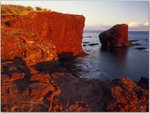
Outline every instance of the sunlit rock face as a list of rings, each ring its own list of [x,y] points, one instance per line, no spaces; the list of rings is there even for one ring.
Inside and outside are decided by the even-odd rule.
[[[144,112],[148,111],[148,90],[146,90],[140,87],[132,81],[130,79],[126,78],[119,78],[121,79],[116,79],[111,82],[111,92],[110,90],[112,98],[108,104],[106,106],[106,110],[109,111],[114,111],[118,112],[116,111],[125,112],[129,111],[132,112],[134,111],[139,112]]]
[[[5,60],[10,59],[14,59],[16,57],[20,57],[24,59],[28,66],[29,65],[33,65],[39,62],[55,60],[59,57],[57,57],[56,49],[55,45],[50,41],[38,40],[39,37],[34,35],[34,33],[33,32],[29,32],[24,29],[25,30],[20,29],[10,28],[3,28],[2,31],[2,59]],[[10,34],[7,34],[8,33]]]
[[[1,105],[2,111],[6,111],[8,112],[12,111],[17,112],[26,111],[30,112],[43,111],[47,112],[54,111],[79,111],[77,112],[86,111],[91,111],[91,108],[85,102],[78,100],[74,100],[74,102],[68,99],[68,104],[60,104],[59,97],[62,92],[60,88],[56,83],[53,76],[61,77],[61,74],[58,75],[54,73],[56,69],[59,73],[59,66],[55,67],[50,65],[58,62],[56,61],[61,54],[66,55],[79,55],[82,51],[81,43],[84,24],[85,18],[79,15],[74,15],[64,14],[53,12],[34,12],[26,15],[3,15],[2,18],[2,40],[1,38],[2,44],[2,65],[1,72],[2,82],[1,86],[2,98],[2,103]],[[35,66],[40,67],[40,69],[35,70]],[[44,66],[39,65],[44,63]],[[41,70],[41,66],[43,70]]]
[[[38,40],[44,40],[48,42],[50,41],[55,45],[57,54],[65,53],[69,53],[73,55],[77,55],[81,53],[82,51],[81,43],[82,41],[82,36],[83,32],[84,24],[85,19],[84,16],[78,15],[65,14],[53,12],[32,12],[34,13],[30,13],[27,15],[8,15],[2,16],[2,26],[8,28],[26,30],[24,31],[29,32],[33,34],[31,35],[38,36]]]
[[[60,101],[60,95],[63,93],[61,88],[60,87],[56,82],[54,78],[55,77],[57,76],[57,78],[60,77],[67,76],[62,73],[60,73],[46,74],[31,67],[28,67],[23,59],[19,57],[16,58],[12,60],[3,61],[2,64],[2,72],[1,79],[2,77],[1,88],[1,92],[2,96],[1,107],[3,112],[55,112],[62,111],[69,112],[73,111],[78,112],[88,111],[92,111],[91,107],[86,103],[84,101],[76,100],[73,101],[67,98],[67,104],[62,104]]]
[[[114,26],[108,30],[103,32],[99,35],[100,42],[101,42],[103,47],[121,47],[128,46],[128,25],[124,24],[118,24]]]

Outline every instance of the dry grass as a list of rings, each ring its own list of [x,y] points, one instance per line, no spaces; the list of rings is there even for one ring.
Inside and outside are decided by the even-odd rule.
[[[2,4],[1,7],[1,14],[4,15],[25,15],[31,12],[38,12],[45,11],[43,12],[47,11],[51,11],[50,10],[39,8],[41,7],[36,7],[35,11],[32,7],[29,6],[27,7],[19,5],[6,5]]]
[[[32,7],[26,7],[19,5],[1,5],[1,14],[4,15],[14,15],[27,14],[30,12],[34,11]]]

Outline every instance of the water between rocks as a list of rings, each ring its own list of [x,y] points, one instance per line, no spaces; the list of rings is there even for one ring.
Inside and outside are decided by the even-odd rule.
[[[148,57],[149,53],[149,33],[147,32],[129,32],[128,36],[129,38],[129,40],[138,40],[138,41],[134,43],[138,43],[142,45],[138,46],[133,46],[125,49],[121,48],[116,49],[111,51],[107,51],[102,49],[99,40],[98,36],[100,32],[94,31],[90,32],[84,32],[82,44],[83,46],[83,50],[90,55],[81,58],[77,58],[74,63],[75,67],[78,68],[77,74],[82,78],[102,79],[107,80],[111,80],[117,78],[125,77],[129,77],[131,80],[138,81],[142,76],[147,77],[148,77],[149,61]],[[140,50],[136,49],[136,47],[144,47],[147,49]],[[89,45],[92,44],[94,45]]]

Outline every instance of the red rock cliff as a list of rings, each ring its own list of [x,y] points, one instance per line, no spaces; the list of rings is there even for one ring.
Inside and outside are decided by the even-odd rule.
[[[81,43],[82,41],[82,35],[84,26],[84,22],[85,20],[84,16],[78,15],[63,14],[54,12],[36,12],[25,15],[9,15],[2,16],[2,26],[18,29],[23,29],[27,31],[35,33],[35,34],[32,35],[36,35],[42,40],[52,41],[55,46],[56,46],[56,50],[58,54],[65,53],[70,53],[74,55],[77,55],[81,53],[82,51]]]

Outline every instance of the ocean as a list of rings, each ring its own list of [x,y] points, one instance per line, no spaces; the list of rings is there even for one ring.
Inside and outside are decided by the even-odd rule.
[[[137,40],[139,41],[135,43],[139,43],[142,45],[138,46],[134,46],[127,48],[119,48],[112,51],[106,51],[101,48],[101,44],[99,40],[98,35],[102,32],[94,31],[85,31],[83,35],[83,39],[82,41],[84,46],[82,46],[83,50],[90,55],[80,58],[77,59],[77,63],[75,64],[76,66],[81,68],[78,72],[79,76],[82,78],[102,79],[107,80],[112,80],[117,78],[126,77],[130,78],[130,79],[135,81],[139,81],[141,77],[147,77],[148,79],[149,71],[149,33],[147,32],[129,32],[128,35],[129,40]],[[85,45],[84,43],[99,43],[92,46]],[[137,47],[143,47],[147,48],[143,50],[139,50],[135,48]]]

